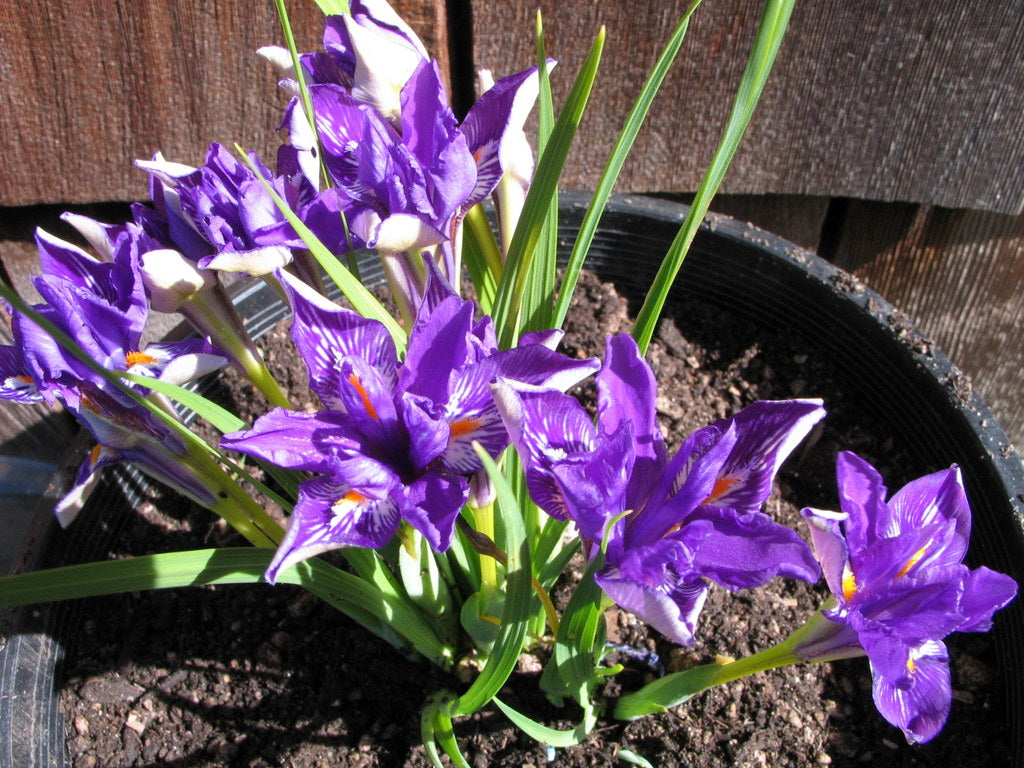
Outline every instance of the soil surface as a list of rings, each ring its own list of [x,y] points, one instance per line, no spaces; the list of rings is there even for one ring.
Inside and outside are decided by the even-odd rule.
[[[67,745],[77,768],[145,766],[291,768],[428,765],[420,742],[418,718],[426,697],[440,689],[459,690],[462,685],[423,662],[410,659],[297,587],[253,585],[143,593],[82,601],[83,622],[73,640],[61,691],[67,724]],[[929,745],[912,747],[874,711],[865,659],[786,668],[731,683],[700,695],[672,712],[624,724],[605,716],[585,744],[551,752],[516,730],[492,707],[454,725],[466,758],[473,767],[629,766],[627,749],[656,766],[698,768],[745,766],[995,766],[1007,764],[1006,721],[998,669],[986,635],[951,636],[954,698],[950,720],[942,734]],[[835,377],[825,356],[803,338],[763,337],[755,326],[694,301],[672,309],[648,354],[660,383],[659,413],[673,448],[692,431],[757,399],[823,396],[830,418],[785,465],[766,511],[803,531],[800,506],[835,508],[834,458],[838,449],[854,450],[879,467],[892,489],[936,467],[915,466],[912,453],[896,443]],[[800,625],[825,597],[824,586],[777,579],[765,588],[734,593],[713,587],[700,621],[699,643],[692,649],[675,647],[626,612],[608,612],[609,640],[656,653],[668,671],[766,649]],[[154,488],[109,553],[114,556],[239,543],[234,534],[170,492]],[[628,330],[628,304],[611,286],[585,275],[570,319],[563,351],[580,357],[602,354],[605,334]],[[572,727],[574,713],[553,708],[536,687],[539,650],[526,655],[502,696],[508,703],[554,727]],[[606,684],[608,698],[654,679],[655,670],[625,653],[618,654],[626,669]],[[264,342],[274,370],[296,363],[285,328],[277,328]],[[240,399],[246,419],[263,412],[259,400],[246,393]],[[220,386],[228,396],[235,387],[230,373]],[[305,379],[300,366],[294,383],[301,392]],[[584,385],[582,396],[592,398],[592,385]]]

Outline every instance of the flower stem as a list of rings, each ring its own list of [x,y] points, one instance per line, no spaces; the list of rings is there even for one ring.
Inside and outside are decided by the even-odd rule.
[[[213,344],[227,354],[233,363],[274,406],[293,408],[264,362],[260,354],[248,335],[222,287],[218,284],[214,288],[195,295],[181,304],[179,311],[202,333],[208,336]]]

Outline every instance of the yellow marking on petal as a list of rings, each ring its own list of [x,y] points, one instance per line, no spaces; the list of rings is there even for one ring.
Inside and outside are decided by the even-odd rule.
[[[915,661],[913,657],[909,657],[907,661],[907,668],[910,674],[915,674],[917,670]]]
[[[451,438],[457,438],[472,432],[476,430],[483,422],[479,420],[469,419],[461,419],[454,422],[450,423],[450,434]]]
[[[18,375],[13,377],[13,379],[19,382],[27,384],[33,384],[34,380],[30,376],[24,375]]]
[[[854,575],[848,564],[844,566],[842,578],[842,587],[844,600],[849,601],[854,597],[858,589]]]
[[[349,490],[349,492],[342,497],[330,507],[337,512],[340,506],[345,512],[350,508],[367,500],[367,498],[356,490]]]
[[[99,460],[102,449],[102,445],[97,443],[98,444],[94,445],[90,452],[89,459],[89,464],[92,465],[96,464]]]
[[[362,503],[367,500],[367,497],[355,490],[349,490],[340,498],[335,501],[331,506],[331,510],[334,516],[327,526],[331,529],[335,528],[342,520],[343,516]]]
[[[364,410],[374,421],[379,421],[378,415],[371,401],[368,393],[357,375],[353,373],[349,376],[347,380],[357,392],[361,398]]]
[[[723,476],[717,479],[710,495],[705,498],[701,503],[704,504],[709,504],[713,503],[721,498],[725,495],[738,483],[740,478],[736,477]]]
[[[900,578],[905,577],[910,570],[912,568],[921,560],[930,546],[931,542],[928,542],[921,548],[911,556],[907,562],[896,575],[896,578]]]
[[[130,351],[126,353],[125,362],[127,369],[141,364],[148,365],[158,362],[157,358],[142,351]]]
[[[491,623],[498,626],[501,626],[501,621],[496,617],[490,615],[484,614],[480,614],[479,618],[484,621]]]

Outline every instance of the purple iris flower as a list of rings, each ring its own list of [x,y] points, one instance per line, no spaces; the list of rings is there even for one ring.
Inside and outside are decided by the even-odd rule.
[[[313,188],[320,189],[320,159],[315,150],[318,136],[331,188],[307,214],[316,223],[336,223],[344,211],[354,246],[378,249],[405,315],[420,302],[426,279],[417,251],[429,248],[449,283],[459,286],[459,228],[466,212],[489,195],[513,162],[522,167],[521,129],[536,97],[538,82],[536,67],[501,80],[476,103],[460,126],[450,107],[435,60],[430,60],[416,36],[384,2],[353,3],[351,15],[328,18],[324,40],[327,53],[303,56],[316,123],[315,135],[297,98],[289,105],[283,125],[289,132],[289,145],[279,157],[279,171],[302,174]]]
[[[304,247],[287,226],[283,215],[264,186],[264,182],[269,183],[293,210],[300,211],[314,199],[315,191],[302,176],[274,176],[253,153],[249,155],[260,177],[219,144],[213,143],[208,150],[204,165],[197,168],[166,161],[159,154],[149,161],[138,161],[136,165],[152,174],[151,190],[157,217],[166,223],[166,247],[172,247],[196,261],[199,267],[255,275],[266,274],[292,261],[291,249]],[[154,215],[139,211],[150,221]],[[339,238],[335,235],[330,244],[336,246]],[[333,229],[341,230],[340,220]]]
[[[696,621],[708,590],[708,578],[730,589],[758,586],[779,575],[814,581],[819,572],[809,548],[794,531],[777,524],[759,510],[771,491],[774,474],[791,450],[825,414],[819,400],[756,402],[735,415],[693,433],[670,459],[655,414],[656,381],[632,337],[622,335],[608,338],[604,367],[598,375],[598,416],[596,425],[576,401],[559,393],[501,382],[495,389],[498,404],[523,463],[532,499],[553,517],[573,520],[593,555],[610,522],[619,516],[608,534],[606,558],[595,579],[611,598],[680,644],[693,644]]]
[[[841,513],[804,509],[816,553],[836,603],[822,612],[829,621],[818,626],[796,647],[796,655],[809,661],[861,651],[869,657],[873,678],[873,697],[878,710],[890,723],[901,728],[910,744],[931,740],[946,722],[952,700],[947,650],[941,639],[954,631],[983,632],[991,627],[993,613],[1012,601],[1018,587],[1012,578],[983,567],[973,570],[962,564],[970,537],[971,515],[958,466],[912,481],[888,499],[880,473],[854,453],[842,452],[836,460]]]
[[[495,457],[509,442],[488,386],[497,376],[531,384],[566,389],[597,369],[596,360],[571,360],[548,347],[553,337],[530,336],[520,348],[498,351],[491,319],[473,320],[474,305],[453,295],[421,308],[403,362],[398,361],[393,341],[382,324],[335,305],[282,271],[278,275],[290,294],[294,313],[292,337],[308,368],[311,389],[320,399],[324,409],[311,414],[276,408],[258,419],[251,430],[225,435],[222,445],[286,467],[317,473],[303,483],[286,534],[266,576],[272,583],[281,569],[319,553],[347,546],[381,547],[392,538],[404,518],[437,550],[449,547],[456,518],[469,493],[469,476],[482,467],[471,445],[476,441]]]
[[[179,384],[218,367],[225,361],[200,339],[144,346],[141,339],[148,314],[145,292],[138,271],[138,254],[132,234],[125,228],[104,227],[95,222],[76,221],[75,225],[89,229],[102,241],[100,251],[111,256],[111,261],[99,261],[75,246],[40,231],[37,236],[44,273],[32,281],[45,302],[32,308],[73,339],[93,360],[108,370],[144,374]],[[4,379],[0,397],[22,402],[61,402],[93,433],[99,445],[81,467],[74,487],[57,506],[58,519],[67,525],[77,512],[88,488],[95,482],[98,470],[111,463],[129,461],[202,503],[211,504],[215,497],[181,465],[185,447],[166,425],[63,348],[49,334],[26,317],[15,312],[13,323],[15,345],[0,349],[0,375]]]

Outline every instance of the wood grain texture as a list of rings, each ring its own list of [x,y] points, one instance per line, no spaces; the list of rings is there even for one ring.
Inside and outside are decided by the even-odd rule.
[[[1024,199],[1024,4],[978,0],[938,0],[920,4],[887,0],[799,2],[759,111],[724,183],[723,192],[838,196],[923,202],[952,207],[1018,212]],[[549,54],[561,62],[553,77],[557,99],[563,98],[599,25],[607,25],[608,39],[599,80],[570,168],[567,188],[592,188],[616,133],[658,51],[687,4],[687,0],[643,0],[627,3],[566,2],[555,0],[528,3],[473,1],[474,62],[507,74],[531,63],[535,5],[543,11]],[[694,191],[720,136],[757,24],[760,4],[742,0],[716,0],[698,10],[681,53],[619,184],[619,191]]]
[[[1024,217],[911,205],[895,206],[851,201],[832,261],[856,275],[906,313],[969,376],[1009,437],[1019,445],[1024,443],[1024,399],[1021,386],[1021,372],[1024,368]]]
[[[829,202],[828,198],[787,195],[727,195],[716,195],[711,204],[711,211],[749,223],[813,252],[817,252],[822,239]],[[667,195],[668,198],[689,204],[693,195]]]
[[[168,159],[198,166],[210,142],[238,143],[272,162],[280,142],[275,132],[288,99],[278,88],[275,69],[254,53],[259,46],[283,43],[272,0],[38,0],[29,9],[19,0],[0,0],[0,147],[5,167],[0,177],[0,205],[19,206],[42,202],[79,202],[140,199],[146,195],[146,176],[131,163],[161,150]],[[407,0],[395,3],[447,69],[447,31],[443,0]],[[319,50],[323,16],[311,0],[289,0],[290,14],[300,50]]]

